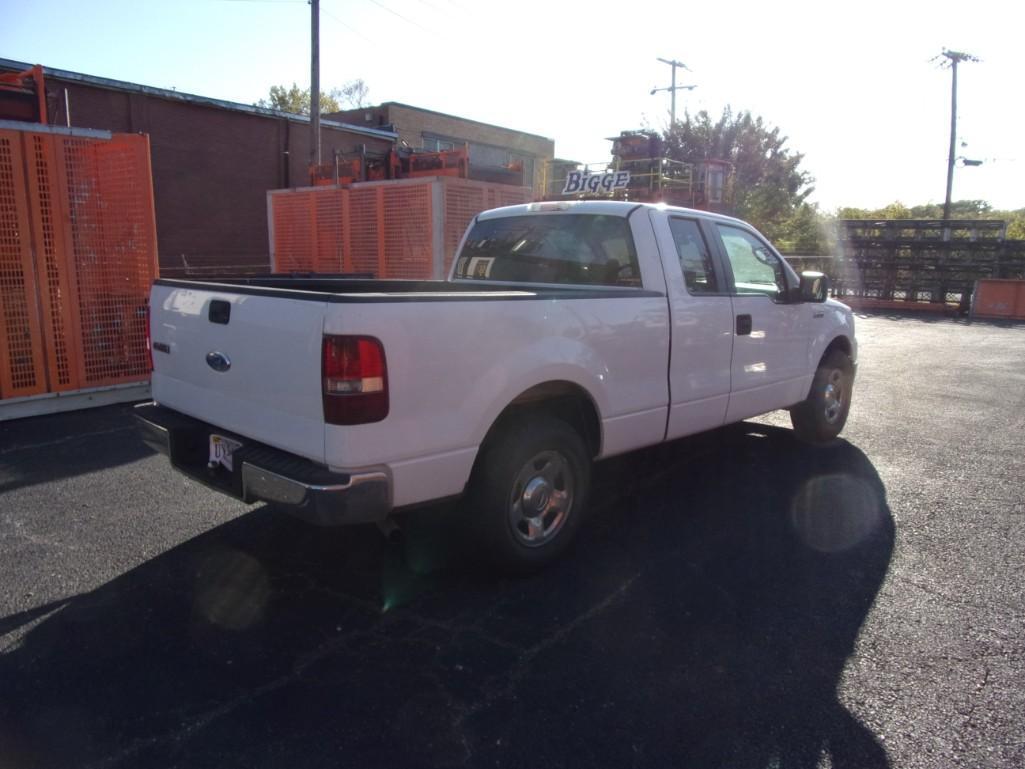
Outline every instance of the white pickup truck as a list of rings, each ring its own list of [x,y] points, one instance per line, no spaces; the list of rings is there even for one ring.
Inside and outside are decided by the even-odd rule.
[[[513,568],[535,567],[559,555],[580,525],[594,461],[787,407],[798,436],[813,442],[831,441],[844,426],[850,405],[857,352],[852,312],[828,296],[828,280],[819,273],[796,274],[757,230],[734,218],[661,205],[593,201],[520,205],[481,213],[467,229],[446,282],[281,277],[229,280],[156,280],[151,296],[152,402],[136,408],[147,442],[168,454],[175,467],[202,482],[249,502],[264,500],[320,524],[387,523],[393,511],[433,500],[462,497],[469,503],[467,525],[490,558]]]

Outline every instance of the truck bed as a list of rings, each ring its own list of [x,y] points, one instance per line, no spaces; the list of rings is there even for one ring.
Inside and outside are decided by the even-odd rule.
[[[320,275],[312,276],[271,275],[256,277],[215,277],[180,279],[158,279],[155,284],[169,287],[208,290],[221,289],[230,293],[284,297],[334,303],[380,303],[422,301],[452,301],[536,299],[583,299],[623,297],[663,296],[662,292],[650,291],[639,288],[623,287],[518,284],[489,281],[403,280],[341,277]]]

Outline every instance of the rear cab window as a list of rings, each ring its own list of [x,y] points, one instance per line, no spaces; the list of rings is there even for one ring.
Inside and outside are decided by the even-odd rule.
[[[624,217],[599,214],[547,214],[490,218],[477,221],[469,233],[456,264],[454,278],[522,283],[587,285],[621,287],[641,287],[641,281],[635,245],[628,220]]]

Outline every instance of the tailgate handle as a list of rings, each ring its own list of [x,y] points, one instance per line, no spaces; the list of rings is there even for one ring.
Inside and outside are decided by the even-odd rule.
[[[227,300],[211,300],[208,313],[208,318],[210,322],[225,325],[229,323],[230,318],[231,304]]]

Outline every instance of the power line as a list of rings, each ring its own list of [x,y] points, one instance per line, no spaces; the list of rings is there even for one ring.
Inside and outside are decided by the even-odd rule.
[[[442,9],[433,3],[428,0],[419,0],[422,4],[440,13],[445,13]]]
[[[376,41],[368,37],[332,13],[326,8],[322,6],[321,8],[321,12],[340,25],[359,37],[372,44],[377,45]]]
[[[410,24],[419,28],[422,30],[431,34],[435,34],[433,31],[413,20],[375,0],[368,0],[372,3]]]

